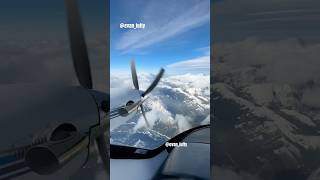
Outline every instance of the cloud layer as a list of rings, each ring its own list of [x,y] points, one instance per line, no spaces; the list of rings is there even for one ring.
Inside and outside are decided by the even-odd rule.
[[[201,73],[201,72],[206,74],[210,72],[210,56],[203,56],[192,59],[191,59],[179,61],[175,63],[167,65],[167,67],[169,71],[182,72],[190,72],[190,73],[194,72]]]

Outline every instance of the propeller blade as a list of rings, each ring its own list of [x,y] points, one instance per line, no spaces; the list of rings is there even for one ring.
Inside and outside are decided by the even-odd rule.
[[[131,62],[131,70],[132,78],[134,86],[137,90],[139,90],[139,86],[137,74],[136,69],[135,62],[133,59]]]
[[[102,134],[96,138],[96,140],[98,148],[99,153],[103,163],[104,168],[107,174],[109,174],[110,169],[109,162],[109,152],[107,142],[107,140],[104,134]]]
[[[140,106],[142,114],[147,125],[147,127],[150,127],[150,125],[146,117],[146,116],[143,105],[141,104]]]
[[[148,94],[156,87],[163,75],[165,71],[162,67],[159,73],[158,73],[155,79],[152,83],[142,95],[142,97],[146,96]]]
[[[83,31],[77,0],[65,0],[66,11],[67,15],[67,20],[69,32],[70,45],[72,56],[74,68],[79,82],[83,87],[88,89],[92,89],[92,82],[91,73],[88,54],[87,48]]]

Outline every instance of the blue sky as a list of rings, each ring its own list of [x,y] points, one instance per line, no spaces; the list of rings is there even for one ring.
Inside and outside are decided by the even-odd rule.
[[[164,0],[160,1],[156,0],[111,0],[110,5],[111,12],[110,15],[110,50],[111,68],[112,72],[117,71],[124,71],[129,70],[130,60],[134,58],[136,61],[137,67],[139,71],[150,72],[156,73],[160,67],[164,67],[167,71],[173,73],[198,72],[209,73],[209,62],[210,26],[209,28],[210,14],[210,0]],[[120,23],[142,23],[146,24],[145,29],[121,29],[119,26]]]

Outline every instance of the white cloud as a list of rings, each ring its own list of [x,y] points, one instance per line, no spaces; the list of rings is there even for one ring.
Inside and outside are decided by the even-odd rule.
[[[208,115],[201,123],[201,125],[205,125],[210,124],[210,115]]]
[[[181,3],[174,3],[171,1],[150,1],[144,9],[142,13],[142,17],[141,22],[146,24],[145,29],[136,30],[132,30],[125,32],[118,42],[116,46],[119,50],[125,50],[126,52],[135,49],[143,48],[173,37],[174,36],[190,30],[194,28],[198,27],[208,22],[210,17],[210,11],[209,0],[191,0],[189,1],[181,1]]]
[[[173,70],[183,71],[196,72],[194,71],[198,72],[209,73],[210,69],[210,56],[200,56],[202,57],[197,57],[197,58],[180,61],[172,64],[167,65],[167,68],[172,71]]]
[[[203,47],[195,49],[195,51],[201,52],[205,55],[210,55],[210,46],[205,46],[207,47]]]
[[[192,128],[191,124],[189,123],[193,121],[192,120],[190,117],[184,116],[180,114],[176,114],[175,119],[176,123],[177,121],[178,128],[180,133]]]
[[[162,82],[172,84],[177,87],[179,87],[183,89],[186,89],[188,93],[189,93],[192,95],[196,95],[198,91],[194,91],[195,89],[199,90],[200,89],[209,89],[210,83],[210,77],[209,75],[197,74],[192,74],[188,73],[186,74],[169,76],[163,79]],[[208,96],[209,96],[209,92],[206,92],[205,95]]]

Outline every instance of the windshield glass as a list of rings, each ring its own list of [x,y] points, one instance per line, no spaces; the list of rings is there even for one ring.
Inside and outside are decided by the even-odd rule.
[[[191,128],[210,123],[209,113],[210,109],[210,56],[209,52],[210,40],[210,29],[209,25],[210,7],[210,0],[198,1],[194,0],[162,1],[153,1],[141,0],[133,2],[129,0],[111,0],[110,39],[110,66],[111,72],[110,76],[111,120],[111,144],[131,146],[152,149],[156,148],[174,136]],[[118,108],[139,101],[156,77],[161,67],[165,72],[156,87],[147,95],[148,99],[142,103],[146,118],[144,118],[140,107],[131,113],[125,115],[113,116]],[[133,58],[135,62],[139,89],[134,85],[130,66]]]

